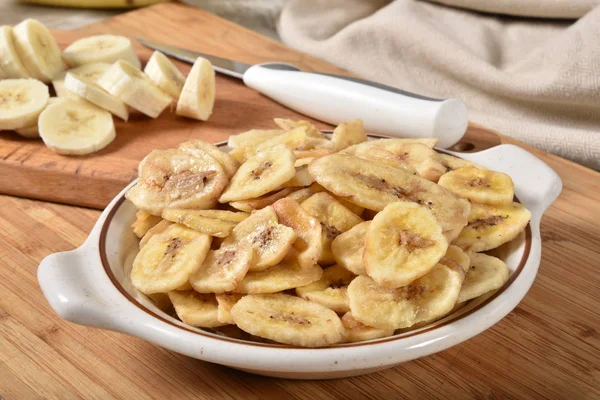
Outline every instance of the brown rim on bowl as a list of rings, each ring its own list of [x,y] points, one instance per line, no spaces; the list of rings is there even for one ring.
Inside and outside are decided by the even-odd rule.
[[[178,324],[148,309],[133,297],[119,282],[112,271],[106,251],[106,240],[109,226],[120,206],[127,200],[123,194],[117,201],[109,212],[102,226],[99,238],[99,254],[102,265],[111,282],[128,301],[144,312],[176,328],[195,334],[223,341],[253,346],[264,347],[294,349],[306,349],[308,348],[278,344],[262,343],[227,337],[205,331],[200,328],[189,328]],[[417,329],[397,334],[384,338],[362,342],[350,343],[342,343],[320,348],[322,349],[371,345],[402,339],[434,330],[461,319],[479,310],[491,302],[509,287],[521,273],[529,257],[531,247],[532,233],[530,223],[525,228],[525,244],[522,257],[517,267],[505,284],[481,303],[453,318],[451,313],[448,319],[440,323],[435,322]],[[370,137],[379,138],[388,138],[383,136],[369,134]],[[227,142],[218,142],[216,146],[223,146]],[[519,200],[515,197],[515,202]]]

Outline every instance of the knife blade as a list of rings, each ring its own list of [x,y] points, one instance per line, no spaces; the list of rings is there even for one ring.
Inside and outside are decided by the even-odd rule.
[[[137,38],[138,43],[181,61],[192,63],[199,57],[209,60],[217,72],[240,79],[249,87],[289,108],[316,119],[336,125],[342,122],[358,118],[363,120],[365,131],[396,137],[438,137],[438,147],[447,148],[459,141],[464,134],[468,125],[467,109],[463,102],[457,99],[437,99],[416,94],[378,83],[356,78],[338,75],[302,71],[293,65],[276,62],[251,65],[213,55]]]

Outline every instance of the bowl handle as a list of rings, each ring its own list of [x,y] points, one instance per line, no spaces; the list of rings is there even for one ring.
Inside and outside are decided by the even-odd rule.
[[[111,284],[107,284],[108,278],[105,274],[93,273],[101,269],[94,265],[94,256],[85,253],[84,246],[72,251],[52,254],[43,259],[37,271],[38,281],[43,292],[50,305],[62,318],[78,324],[112,330],[121,331],[118,321],[110,315],[116,315],[115,309],[119,307],[108,293],[102,293],[115,287]]]
[[[556,172],[544,162],[525,150],[517,146],[509,144],[503,144],[489,149],[474,153],[448,152],[454,155],[487,167],[493,170],[506,173],[511,176],[515,185],[515,190],[521,202],[531,209],[536,208],[543,212],[555,201],[562,191],[562,181]]]

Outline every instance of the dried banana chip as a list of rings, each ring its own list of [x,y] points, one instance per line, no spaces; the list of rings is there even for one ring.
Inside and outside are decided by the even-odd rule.
[[[259,210],[263,208],[271,205],[278,200],[287,196],[297,190],[297,188],[292,187],[290,188],[285,188],[272,193],[269,193],[263,196],[252,199],[230,202],[229,205],[234,208],[243,211],[250,212],[255,210]]]
[[[359,276],[350,283],[348,290],[351,311],[354,318],[366,325],[382,329],[398,329],[411,327],[416,324],[435,320],[449,313],[455,305],[464,279],[464,270],[451,268],[438,263],[429,273],[406,286],[394,289],[382,289],[372,278],[365,276]]]
[[[272,138],[281,135],[286,131],[282,130],[267,130],[254,129],[235,135],[230,135],[228,142],[228,147],[233,149],[256,146],[258,144]]]
[[[314,179],[308,171],[308,166],[302,166],[300,167],[296,167],[296,172],[293,178],[288,181],[282,185],[283,188],[294,187],[294,188],[301,187],[306,187],[314,183]]]
[[[324,187],[319,184],[315,182],[308,187],[312,190],[313,194],[315,193],[326,192],[332,196],[344,206],[355,214],[360,216],[364,212],[364,208],[351,202],[344,199],[332,193],[327,191]]]
[[[280,223],[292,228],[297,235],[291,254],[293,255],[292,259],[296,259],[300,266],[307,269],[311,269],[317,262],[320,257],[322,250],[322,245],[321,234],[322,230],[321,225],[318,220],[312,217],[295,201],[288,198],[284,198],[274,203],[273,207]]]
[[[206,217],[201,214],[202,210],[170,209],[165,209],[162,214],[163,218],[170,221],[184,225],[197,231],[211,236],[222,237],[228,236],[236,225],[238,222],[227,221],[215,218]]]
[[[320,221],[322,230],[321,238],[322,242],[322,252],[318,262],[321,264],[331,264],[335,261],[331,249],[331,242],[340,234],[348,230],[354,226],[362,222],[362,219],[345,207],[332,196],[324,192],[315,194],[301,204],[301,207],[306,210],[308,214]]]
[[[440,153],[439,156],[444,167],[446,167],[447,171],[451,171],[466,167],[473,167],[484,170],[487,169],[470,161],[456,157],[451,155]]]
[[[285,131],[289,131],[296,128],[305,127],[307,136],[314,138],[325,138],[324,134],[310,122],[304,120],[294,121],[290,119],[275,118],[274,120],[275,124]]]
[[[309,268],[303,268],[298,264],[296,260],[286,260],[277,265],[265,270],[248,272],[244,278],[233,291],[236,293],[247,293],[251,294],[270,293],[275,293],[294,288],[307,285],[320,279],[323,271],[317,264]]]
[[[247,242],[252,246],[254,253],[254,258],[250,267],[250,271],[259,271],[277,264],[286,256],[296,240],[297,235],[293,229],[285,225],[278,223],[278,218],[273,208],[269,206],[253,212],[248,218],[241,222],[233,229],[232,234],[224,241],[223,246],[235,246],[243,242]]]
[[[245,295],[228,293],[222,294],[216,294],[216,299],[218,303],[218,313],[217,317],[219,322],[229,324],[234,324],[233,318],[231,315],[231,308]]]
[[[363,121],[359,119],[354,120],[339,124],[334,130],[333,132],[331,141],[333,142],[335,151],[339,151],[353,145],[367,141],[367,136],[364,130]]]
[[[140,249],[149,241],[151,237],[157,234],[164,232],[167,228],[173,224],[171,221],[163,220],[160,221],[160,222],[148,230],[145,235],[144,235],[140,241],[139,245]]]
[[[136,207],[154,215],[161,215],[163,208],[183,208],[206,209],[213,207],[227,184],[227,176],[218,161],[208,155],[202,158],[197,158],[178,150],[172,149],[168,150],[155,150],[143,159],[139,166],[139,182],[127,192],[126,197],[136,205]]]
[[[493,290],[495,290],[503,286],[510,276],[510,271],[506,264],[498,258],[481,253],[470,253],[470,266],[466,274],[458,299],[459,303],[478,297]]]
[[[442,232],[441,227],[430,210],[425,207],[413,203],[397,202],[386,206],[370,223],[367,230],[363,259],[367,273],[380,286],[388,288],[398,288],[407,285],[428,273],[444,255],[448,247],[448,243]]]
[[[334,265],[324,270],[322,275],[319,280],[308,285],[296,288],[296,294],[300,297],[305,299],[325,306],[338,313],[349,312],[349,301],[347,293],[347,288],[349,284],[355,277],[355,275],[339,265]]]
[[[320,347],[330,345],[341,341],[345,332],[341,321],[335,312],[321,305],[292,296],[284,294],[273,294],[269,295],[252,295],[246,296],[238,301],[230,311],[236,324],[245,331],[251,334],[285,344],[307,347]]]
[[[157,216],[152,215],[142,210],[138,210],[136,213],[136,220],[131,226],[135,235],[139,238],[142,238],[148,231],[162,220],[162,218]]]
[[[211,237],[178,224],[173,224],[162,233],[153,235],[141,249],[134,260],[131,275],[131,280],[135,288],[146,294],[159,293],[165,293],[176,289],[188,282],[191,275],[195,273],[202,263],[209,249]]]
[[[333,151],[334,145],[330,140],[323,138],[315,138],[307,137],[307,139],[301,144],[295,148],[295,151],[323,150],[329,150]]]
[[[210,250],[204,261],[198,270],[191,276],[189,280],[194,290],[200,293],[225,293],[234,290],[237,285],[244,277],[248,271],[252,262],[253,254],[253,250],[249,242],[237,243],[233,246],[222,245],[218,250]]]
[[[320,148],[316,149],[304,150],[300,150],[294,149],[294,153],[297,159],[308,158],[316,158],[331,154],[333,153],[333,150],[326,148]]]
[[[470,265],[470,258],[468,254],[459,247],[454,245],[449,245],[446,253],[439,262],[439,263],[452,268],[458,268],[462,269],[466,274],[469,269]]]
[[[256,144],[252,146],[247,146],[233,149],[230,154],[241,162],[243,162],[252,157],[260,151],[265,151],[277,146],[284,146],[291,150],[296,148],[306,142],[307,137],[305,128],[297,128],[272,137]]]
[[[177,315],[181,321],[191,326],[209,328],[221,326],[225,324],[218,321],[218,308],[216,299],[214,294],[201,294],[194,291],[189,291],[185,292],[179,291],[170,291],[168,295],[175,309]]]
[[[512,180],[509,175],[502,173],[488,170],[484,170],[473,167],[465,167],[447,173],[442,176],[438,183],[457,195],[466,198],[475,203],[498,205],[506,205],[512,203],[514,195],[514,185]]]
[[[331,245],[333,256],[336,262],[337,263],[353,273],[357,275],[364,275],[366,272],[363,261],[363,257],[365,246],[365,238],[370,221],[365,221],[353,227],[349,230],[341,234],[334,239]]]
[[[334,154],[316,159],[309,166],[309,172],[315,177],[316,181],[328,190],[346,200],[372,210],[380,211],[388,204],[401,201],[406,202],[413,202],[430,208],[442,226],[443,231],[449,240],[453,240],[466,224],[469,213],[470,205],[468,201],[460,198],[438,185],[425,179],[408,174],[400,169],[351,156]]]
[[[359,149],[378,147],[384,148],[401,144],[422,144],[430,148],[432,148],[437,144],[438,140],[437,138],[397,138],[393,139],[381,139],[371,140],[348,147],[340,151],[340,154],[355,155],[356,151]]]
[[[242,164],[219,199],[219,202],[224,203],[232,201],[246,200],[258,197],[270,192],[278,188],[283,184],[294,177],[296,170],[294,166],[295,157],[292,151],[284,146],[280,145],[257,153]]]
[[[341,319],[343,325],[345,329],[344,342],[359,342],[392,336],[396,330],[392,329],[381,329],[368,326],[358,321],[353,317],[351,312],[346,312]]]
[[[463,229],[458,237],[453,243],[466,251],[473,252],[480,252],[493,249],[516,238],[526,227],[531,217],[531,212],[519,203],[513,202],[512,204],[504,206],[496,206],[476,204],[472,205],[467,226]]]
[[[220,164],[228,178],[231,178],[235,173],[239,167],[239,162],[229,154],[224,152],[214,145],[210,143],[199,140],[195,140],[186,142],[179,144],[179,150],[198,158],[203,158],[207,155],[212,157]]]
[[[398,158],[398,156],[390,151],[384,148],[378,147],[370,147],[372,148],[357,149],[356,154],[357,157],[387,165],[397,168],[402,169],[407,173],[414,175],[418,175],[417,170],[411,165],[405,162],[402,158]]]

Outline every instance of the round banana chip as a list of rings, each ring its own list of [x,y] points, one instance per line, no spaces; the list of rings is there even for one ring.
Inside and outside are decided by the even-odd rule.
[[[497,205],[505,205],[509,204],[513,201],[514,193],[514,185],[512,179],[506,174],[488,170],[483,170],[476,167],[470,166],[451,171],[443,175],[439,180],[439,184],[459,196],[466,198],[475,203],[479,203]]]
[[[216,237],[224,237],[228,236],[236,225],[237,222],[208,217],[203,214],[207,211],[214,211],[212,210],[198,210],[176,209],[164,209],[162,215],[162,217],[167,220],[187,226],[197,231]]]
[[[131,275],[132,284],[139,290],[145,294],[164,293],[177,289],[189,281],[190,276],[196,272],[204,260],[209,249],[211,240],[210,236],[200,233],[179,224],[173,224],[162,233],[153,235],[141,249],[134,260]]]
[[[465,273],[469,270],[470,264],[470,258],[468,254],[459,247],[454,245],[449,245],[446,253],[439,262],[439,263],[449,267],[450,268],[462,269]]]
[[[371,221],[365,221],[355,226],[349,230],[341,234],[333,240],[331,247],[335,262],[357,275],[365,275],[366,272],[363,261],[363,255],[365,247],[365,237]]]
[[[493,290],[495,290],[503,286],[510,276],[510,271],[506,264],[498,258],[481,253],[470,253],[470,266],[466,274],[465,279],[458,297],[459,303],[478,297]]]
[[[398,329],[410,327],[418,323],[436,320],[450,312],[456,303],[464,277],[464,271],[437,264],[428,274],[414,281],[409,285],[394,289],[385,289],[381,287],[372,279],[366,276],[359,276],[350,283],[348,290],[351,311],[354,318],[366,325],[382,329]]]
[[[305,347],[321,347],[340,342],[345,332],[342,322],[335,312],[321,305],[292,296],[283,294],[273,294],[269,295],[252,295],[246,296],[238,301],[231,310],[231,314],[235,323],[243,330],[253,335],[272,340],[281,343]]]
[[[218,306],[214,294],[201,294],[194,291],[172,291],[167,294],[174,307],[176,313],[182,322],[192,326],[210,328],[226,325],[218,320]]]
[[[393,329],[381,329],[368,326],[358,321],[353,317],[351,312],[347,312],[341,319],[345,329],[344,342],[358,342],[376,339],[390,336],[394,334],[395,330]]]
[[[141,239],[139,245],[140,249],[145,246],[145,245],[150,239],[152,237],[157,234],[163,233],[167,228],[173,224],[171,221],[163,220],[148,230],[145,234]]]
[[[154,216],[142,210],[138,210],[136,213],[136,220],[131,226],[135,235],[139,238],[142,238],[148,231],[162,220],[160,217]]]
[[[468,167],[474,167],[485,170],[485,168],[470,161],[456,157],[451,155],[440,153],[439,156],[442,163],[447,171],[453,171],[461,168]]]
[[[296,294],[300,297],[313,302],[321,304],[329,308],[338,313],[343,313],[349,311],[349,300],[347,294],[347,286],[356,276],[344,268],[337,265],[324,269],[322,276],[319,280],[308,285],[296,288]]]
[[[191,276],[189,280],[194,290],[200,293],[225,293],[234,290],[238,283],[244,278],[252,262],[253,252],[251,245],[247,242],[243,242],[234,246],[223,245],[217,250],[210,250],[204,261],[198,270]]]
[[[314,138],[325,138],[325,135],[317,128],[311,123],[305,120],[294,121],[289,119],[275,118],[274,120],[275,124],[285,131],[289,131],[294,129],[304,127],[306,131],[307,136]]]
[[[223,294],[216,294],[216,299],[218,303],[218,313],[217,317],[220,322],[230,324],[234,324],[233,318],[231,315],[231,309],[244,295],[240,294],[230,293],[225,293]]]
[[[367,230],[363,259],[367,273],[372,278],[382,287],[391,288],[398,288],[407,285],[426,274],[433,268],[444,255],[448,247],[447,241],[442,233],[441,227],[430,210],[425,207],[412,203],[399,202],[390,204],[372,220]]]
[[[531,217],[531,212],[519,203],[513,202],[512,204],[504,206],[496,206],[476,204],[472,205],[468,224],[461,232],[459,236],[453,243],[466,251],[473,252],[480,252],[493,249],[516,238],[526,227]]]
[[[437,138],[397,138],[393,139],[382,139],[372,140],[361,143],[348,147],[340,152],[340,154],[352,155],[356,155],[356,152],[360,150],[361,152],[365,149],[378,147],[383,148],[403,144],[422,144],[430,148],[432,148],[437,144],[438,140]]]
[[[301,207],[306,210],[308,214],[320,221],[321,227],[322,252],[318,262],[323,265],[329,265],[335,262],[331,248],[331,243],[337,236],[364,221],[345,207],[332,196],[325,192],[321,192],[313,195],[302,203]]]
[[[228,147],[233,149],[256,146],[257,144],[274,137],[282,134],[286,131],[280,129],[274,130],[267,130],[251,129],[251,130],[235,135],[231,135],[228,140]]]
[[[220,164],[228,178],[232,177],[240,166],[239,162],[229,154],[224,152],[214,145],[200,140],[194,140],[179,144],[179,149],[186,153],[198,158],[203,158],[208,155],[215,159]]]
[[[397,168],[403,169],[406,172],[412,175],[418,175],[417,170],[411,165],[405,162],[404,158],[399,158],[397,155],[386,149],[381,147],[372,147],[368,148],[357,149],[357,150],[355,155],[360,158],[377,162]]]
[[[281,263],[266,270],[248,272],[244,278],[237,286],[233,292],[238,293],[260,294],[265,293],[275,293],[301,286],[305,286],[320,279],[322,275],[323,271],[320,266],[315,264],[310,268],[303,268],[294,260],[284,260]]]
[[[255,210],[259,210],[266,207],[271,205],[278,200],[287,196],[297,190],[297,188],[285,188],[272,193],[270,193],[260,197],[252,199],[230,202],[229,205],[234,208],[242,211],[249,212]]]
[[[452,240],[457,237],[461,229],[466,225],[470,207],[469,201],[458,197],[446,189],[425,179],[407,173],[401,169],[343,154],[331,154],[314,160],[309,166],[309,171],[315,178],[317,182],[337,196],[371,210],[379,211],[389,204],[400,201],[417,203],[428,207],[435,215],[448,239]]]
[[[232,178],[228,186],[219,199],[221,203],[243,200],[259,197],[276,189],[294,177],[296,170],[294,166],[295,157],[292,151],[288,148],[284,146],[277,146],[263,151],[260,151],[243,163]]]
[[[353,145],[367,141],[367,136],[364,130],[363,121],[359,119],[340,124],[334,129],[331,140],[336,151],[339,151]]]
[[[126,196],[138,208],[155,215],[161,215],[164,208],[183,208],[206,209],[213,207],[227,184],[227,177],[219,163],[213,158],[207,155],[202,158],[196,158],[179,150],[172,149],[168,150],[154,150],[142,160],[139,166],[139,182],[127,192]]]

